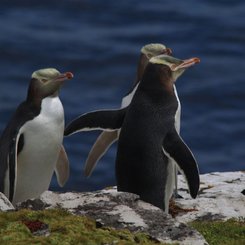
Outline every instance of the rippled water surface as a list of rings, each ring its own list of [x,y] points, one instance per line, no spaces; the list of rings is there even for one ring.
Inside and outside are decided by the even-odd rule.
[[[177,87],[182,106],[182,119],[181,134],[197,158],[201,173],[213,171],[245,170],[245,77],[245,1],[205,0],[198,2],[193,0],[185,1],[169,0],[165,1],[127,0],[121,1],[77,0],[9,1],[2,0],[0,8],[0,70],[1,74],[0,107],[0,130],[2,131],[17,106],[25,97],[31,73],[35,70],[46,67],[55,67],[61,71],[72,71],[75,75],[74,79],[66,83],[61,92],[60,96],[64,106],[67,122],[82,113],[97,109],[119,107],[121,99],[131,86],[135,78],[136,67],[141,47],[145,44],[153,42],[164,43],[173,50],[175,56],[181,58],[200,57],[201,63],[190,69],[177,81]],[[87,180],[83,175],[83,167],[88,153],[99,132],[87,132],[66,138],[64,142],[70,159],[71,171],[70,180],[63,190],[92,190],[115,184],[114,167],[116,144],[109,151],[102,159],[91,177]],[[54,179],[50,188],[60,191]]]

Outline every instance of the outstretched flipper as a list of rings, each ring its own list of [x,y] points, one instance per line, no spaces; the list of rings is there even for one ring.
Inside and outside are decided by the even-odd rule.
[[[85,171],[85,176],[88,177],[91,175],[98,162],[108,149],[118,138],[118,130],[114,130],[116,131],[105,131],[100,134],[89,153],[88,158],[87,158],[84,171]],[[124,108],[128,107],[136,91],[139,84],[138,82],[133,88],[127,95],[123,97],[121,105],[121,109]]]
[[[59,186],[62,187],[64,186],[67,181],[69,177],[70,172],[69,165],[69,161],[65,150],[63,145],[62,144],[61,148],[56,164],[55,168],[55,172]]]
[[[84,131],[98,130],[113,131],[121,128],[127,108],[126,106],[126,108],[115,110],[102,110],[90,112],[82,115],[74,120],[69,124],[68,125],[65,130],[64,135],[67,136],[77,132]]]
[[[178,134],[175,129],[174,129],[166,135],[166,136],[163,143],[163,147],[165,151],[165,152],[170,155],[168,156],[174,159],[178,165],[179,169],[183,172],[186,178],[188,185],[190,194],[192,198],[196,197],[198,193],[200,183],[198,166],[197,165],[196,161],[191,151],[190,150]]]
[[[93,171],[93,170],[97,164],[100,159],[111,145],[117,140],[118,136],[118,131],[116,130],[114,131],[105,131],[100,134],[89,153],[88,157],[87,158],[84,170],[86,178],[87,177],[89,177]]]

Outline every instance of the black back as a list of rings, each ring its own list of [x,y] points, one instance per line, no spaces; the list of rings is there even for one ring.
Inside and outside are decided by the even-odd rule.
[[[163,140],[170,128],[174,127],[175,114],[178,106],[178,103],[174,93],[173,85],[171,82],[171,74],[166,66],[149,64],[146,69],[141,83],[140,84],[126,114],[122,127],[119,139],[116,163],[116,173],[118,190],[136,193],[144,200],[164,209],[164,191],[166,180],[167,162],[167,158],[163,153],[162,148]]]
[[[18,154],[22,150],[24,143],[24,135],[21,135],[18,143],[17,139],[20,129],[26,122],[31,120],[40,114],[41,108],[41,98],[37,104],[37,99],[32,100],[30,93],[30,88],[27,96],[27,100],[20,104],[12,118],[4,130],[0,138],[0,192],[4,192],[4,181],[7,170],[9,166],[9,182],[10,186],[9,193],[9,198],[11,202],[13,197],[14,191],[15,176],[16,160],[16,150]],[[31,79],[31,83],[34,82],[35,79]]]

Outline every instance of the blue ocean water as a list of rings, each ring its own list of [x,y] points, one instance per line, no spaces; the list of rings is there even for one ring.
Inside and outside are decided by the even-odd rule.
[[[240,0],[236,1],[218,0],[186,1],[168,0],[142,1],[130,0],[119,1],[81,0],[46,0],[40,1],[2,0],[0,8],[0,65],[1,83],[0,98],[0,130],[2,131],[18,104],[25,98],[30,77],[33,71],[45,67],[54,67],[63,72],[72,71],[75,75],[74,79],[66,83],[61,92],[60,97],[63,102],[67,123],[80,114],[97,109],[116,108],[120,106],[121,99],[130,88],[135,78],[136,68],[140,50],[143,45],[154,42],[164,43],[173,50],[174,56],[181,58],[200,57],[201,63],[190,69],[176,83],[182,106],[182,116],[181,135],[192,150],[198,161],[201,172],[245,170],[245,77],[245,2]],[[100,161],[92,176],[88,179],[83,176],[83,168],[88,153],[99,132],[87,132],[64,138],[64,144],[70,159],[71,173],[69,181],[63,189],[59,188],[54,177],[50,189],[62,191],[69,190],[81,191],[98,189],[115,183],[114,168],[116,149],[116,143]]]

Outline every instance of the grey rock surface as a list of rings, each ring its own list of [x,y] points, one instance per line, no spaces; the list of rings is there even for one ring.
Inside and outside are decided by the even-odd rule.
[[[244,193],[245,187],[245,172],[240,171],[236,172],[215,172],[207,174],[200,175],[201,184],[199,193],[197,199],[192,199],[188,193],[187,186],[183,176],[179,176],[178,180],[179,182],[179,193],[183,198],[176,199],[176,204],[182,208],[196,209],[196,211],[185,213],[180,214],[175,218],[180,222],[186,223],[195,220],[225,220],[233,218],[245,217],[245,197]]]
[[[167,243],[177,242],[180,244],[191,244],[196,245],[207,244],[205,240],[201,234],[192,228],[183,223],[178,222],[169,215],[165,214],[162,210],[140,200],[138,196],[134,194],[121,192],[117,192],[116,188],[115,188],[95,192],[77,193],[73,192],[63,193],[56,193],[49,191],[44,192],[39,199],[29,200],[20,204],[17,208],[29,208],[33,209],[56,208],[56,207],[63,208],[74,214],[88,216],[96,220],[98,227],[109,226],[120,229],[126,228],[134,232],[144,232],[149,234],[152,238],[162,242],[169,242]]]
[[[135,194],[119,192],[114,188],[94,192],[74,193],[76,192],[58,193],[47,191],[42,194],[39,199],[29,200],[17,205],[17,208],[30,208],[36,210],[59,207],[63,208],[76,215],[85,215],[91,217],[96,220],[98,227],[109,226],[116,228],[126,228],[134,232],[139,231],[147,233],[154,239],[164,242],[195,245],[207,244],[202,235],[192,228],[187,225],[188,222],[196,220],[225,220],[231,218],[245,217],[245,185],[245,173],[241,171],[239,172],[229,172],[204,174],[200,176],[201,182],[200,191],[197,198],[193,199],[189,196],[187,185],[183,176],[179,176],[179,194],[184,198],[177,198],[174,202],[174,206],[177,211],[175,219],[156,207],[142,201]],[[14,209],[12,205],[4,195],[0,192],[0,210],[4,211]]]
[[[8,199],[4,194],[0,192],[0,211],[5,211],[12,210],[16,209],[14,207]]]

